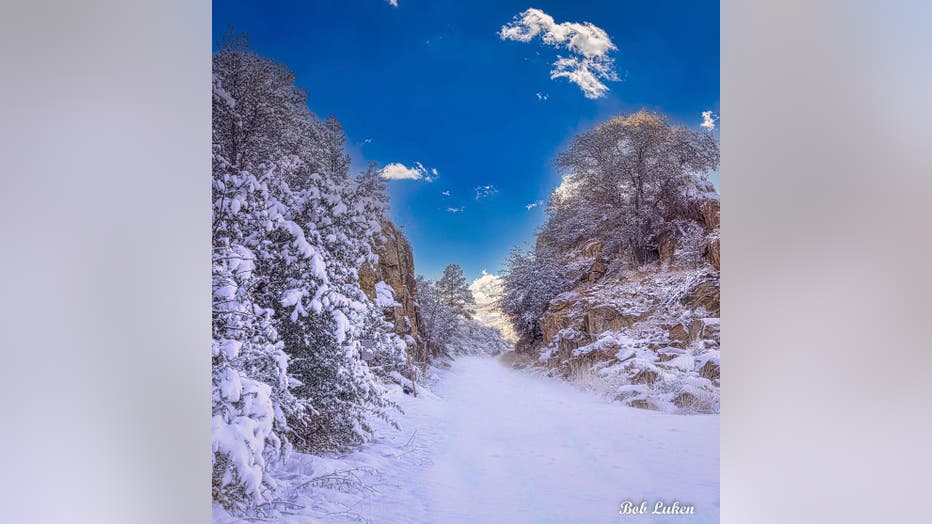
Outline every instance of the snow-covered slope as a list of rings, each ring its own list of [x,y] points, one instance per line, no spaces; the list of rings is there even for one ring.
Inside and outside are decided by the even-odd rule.
[[[432,392],[422,388],[417,399],[395,389],[392,396],[406,412],[399,419],[402,431],[379,425],[377,439],[354,453],[340,457],[293,456],[282,476],[293,478],[273,513],[276,522],[297,523],[319,522],[426,523],[589,523],[652,522],[656,519],[686,518],[695,523],[719,522],[719,419],[717,415],[678,416],[608,403],[565,382],[506,367],[499,360],[486,357],[462,357],[453,362],[450,370],[436,372]],[[619,505],[626,500],[653,506],[656,501],[694,505],[695,513],[686,517],[618,516]],[[215,505],[215,523],[231,523],[237,520]]]
[[[642,271],[609,272],[593,281],[585,280],[553,300],[542,321],[545,344],[536,355],[538,364],[549,366],[553,375],[560,375],[593,390],[635,407],[677,412],[719,412],[720,361],[719,274],[712,267],[704,266],[699,268],[653,269]]]
[[[523,356],[559,375],[633,407],[684,413],[715,413],[719,411],[720,361],[720,276],[719,199],[711,188],[700,195],[654,235],[641,260],[631,256],[631,248],[611,248],[612,235],[601,231],[589,232],[596,238],[582,238],[573,248],[555,252],[547,246],[553,239],[539,234],[537,258],[551,256],[565,274],[567,285],[545,298],[546,310],[512,316],[518,323],[529,317],[538,322],[539,331],[529,331],[517,345]],[[525,287],[532,287],[541,271],[524,271],[507,284],[515,297],[520,298]],[[506,309],[521,311],[506,300]],[[528,293],[542,294],[539,287]]]

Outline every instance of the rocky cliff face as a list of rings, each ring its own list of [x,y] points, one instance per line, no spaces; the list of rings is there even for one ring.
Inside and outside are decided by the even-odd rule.
[[[705,239],[699,249],[700,258],[682,256],[684,247],[675,242],[665,248],[667,256],[633,270],[626,253],[604,253],[599,242],[583,242],[572,252],[566,254],[565,264],[573,270],[575,283],[571,289],[555,298],[541,321],[544,343],[529,349],[538,364],[550,368],[550,373],[581,383],[634,407],[685,412],[718,412],[720,334],[718,201],[703,202],[695,211]]]
[[[426,358],[424,346],[421,338],[422,326],[417,304],[417,295],[413,254],[412,248],[405,237],[391,221],[385,221],[382,225],[385,243],[376,250],[380,260],[375,267],[365,264],[359,271],[360,284],[365,293],[374,300],[376,296],[376,283],[382,281],[392,287],[396,304],[392,307],[386,309],[386,319],[393,324],[395,332],[404,338],[408,344],[408,352],[415,360],[422,361]]]

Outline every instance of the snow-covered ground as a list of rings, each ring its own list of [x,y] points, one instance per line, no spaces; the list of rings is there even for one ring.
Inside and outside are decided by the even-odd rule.
[[[468,523],[517,523],[719,522],[719,417],[715,415],[675,415],[635,409],[607,402],[558,379],[550,379],[507,367],[493,357],[463,357],[454,361],[451,370],[438,372],[430,391],[421,389],[417,398],[392,391],[406,413],[397,417],[402,431],[380,425],[378,438],[358,451],[336,459],[294,454],[278,477],[286,477],[274,518],[277,522]],[[649,515],[656,501],[694,505],[694,515]],[[619,505],[626,500],[639,504],[643,500],[651,507],[646,515],[619,515]],[[215,505],[215,523],[240,522]],[[300,486],[311,478],[320,478],[311,485]]]

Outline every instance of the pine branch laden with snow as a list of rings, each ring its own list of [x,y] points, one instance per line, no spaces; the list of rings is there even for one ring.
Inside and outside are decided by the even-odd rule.
[[[272,311],[257,304],[254,290],[260,279],[256,273],[256,255],[247,245],[251,229],[267,219],[265,202],[266,186],[247,172],[232,174],[221,169],[224,175],[215,177],[213,262],[212,425],[214,465],[213,480],[214,498],[229,508],[245,511],[265,502],[276,486],[274,481],[265,474],[267,467],[289,451],[287,418],[304,413],[303,404],[290,393],[291,380],[287,373],[287,359],[273,323]],[[226,167],[223,158],[217,158],[214,167]]]

